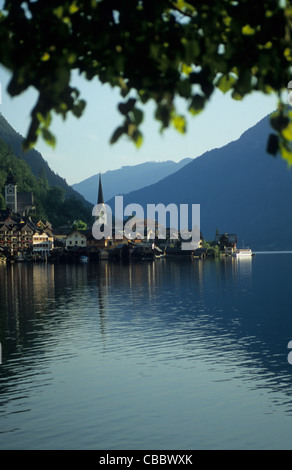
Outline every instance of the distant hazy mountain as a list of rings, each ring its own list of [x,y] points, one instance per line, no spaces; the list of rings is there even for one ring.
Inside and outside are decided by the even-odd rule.
[[[105,202],[116,195],[129,193],[129,192],[155,183],[167,176],[177,171],[188,163],[192,161],[189,157],[177,163],[172,161],[160,162],[149,162],[131,166],[125,166],[118,170],[108,171],[102,175],[102,182]],[[99,175],[97,174],[79,183],[72,185],[72,188],[84,196],[87,200],[93,204],[97,204],[97,198]]]
[[[152,203],[201,204],[201,229],[204,237],[208,240],[214,240],[216,229],[220,232],[238,233],[239,245],[248,245],[257,250],[292,250],[292,174],[284,160],[280,156],[276,158],[266,153],[266,147],[268,136],[271,131],[268,116],[247,131],[237,140],[221,148],[212,150],[195,159],[175,173],[157,183],[124,196],[124,206],[130,203],[138,203],[143,205],[146,215],[146,205]],[[114,201],[109,201],[112,206]]]
[[[72,187],[67,184],[66,180],[58,175],[50,168],[48,164],[39,152],[34,149],[24,153],[22,149],[23,136],[20,135],[7,121],[0,112],[0,137],[6,144],[12,148],[13,154],[17,157],[23,159],[28,164],[32,171],[33,175],[37,177],[41,175],[46,177],[50,186],[60,186],[65,192],[66,197],[73,197],[82,201],[88,208],[89,206],[88,201],[85,200],[82,195],[75,191]]]

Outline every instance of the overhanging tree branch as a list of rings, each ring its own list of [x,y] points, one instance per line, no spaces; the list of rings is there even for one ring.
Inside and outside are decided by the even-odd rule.
[[[10,70],[13,76],[8,89],[11,96],[16,96],[32,86],[39,92],[39,100],[31,115],[31,125],[25,144],[33,146],[40,135],[50,144],[54,144],[55,140],[50,131],[50,121],[55,112],[65,117],[69,112],[81,117],[85,104],[77,91],[70,88],[70,77],[73,70],[83,73],[88,80],[95,78],[119,89],[123,101],[119,111],[127,108],[128,96],[135,96],[135,105],[122,114],[123,122],[113,134],[112,142],[116,142],[121,136],[126,135],[138,146],[142,143],[141,125],[143,120],[143,106],[150,101],[155,101],[155,117],[161,124],[161,130],[173,125],[179,132],[186,132],[186,116],[178,114],[175,107],[176,96],[182,98],[186,105],[186,113],[197,114],[202,111],[216,89],[229,94],[238,101],[253,91],[259,91],[265,94],[283,92],[291,78],[292,50],[291,37],[292,3],[288,0],[283,4],[277,1],[263,0],[259,3],[252,0],[207,0],[203,2],[178,0],[50,0],[50,2],[14,0],[6,0],[0,15],[0,63]],[[292,164],[292,114],[287,102],[282,96],[277,112],[272,115],[271,123],[274,131],[272,150],[274,154],[279,153]]]

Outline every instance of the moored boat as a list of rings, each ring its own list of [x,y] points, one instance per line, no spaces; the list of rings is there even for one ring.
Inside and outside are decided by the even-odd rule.
[[[244,249],[237,249],[237,250],[233,252],[232,256],[237,257],[249,257],[253,256],[252,250],[248,248]]]

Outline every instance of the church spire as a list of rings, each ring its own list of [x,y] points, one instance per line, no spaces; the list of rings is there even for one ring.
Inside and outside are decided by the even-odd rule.
[[[10,184],[15,185],[16,185],[16,182],[11,169],[10,167],[5,184],[6,185]]]
[[[101,174],[99,174],[99,184],[98,195],[97,204],[104,204],[104,201],[103,192],[101,178]]]
[[[101,174],[99,174],[99,184],[98,193],[97,204],[99,207],[99,212],[96,216],[96,221],[98,220],[104,224],[107,224],[107,217],[106,210],[106,206],[104,202],[103,192],[101,178]]]

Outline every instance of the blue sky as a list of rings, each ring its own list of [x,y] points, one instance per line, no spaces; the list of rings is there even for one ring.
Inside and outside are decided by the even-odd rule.
[[[150,104],[145,109],[145,118],[141,129],[144,135],[144,144],[138,150],[126,137],[111,146],[109,142],[112,132],[123,120],[117,110],[117,105],[121,100],[117,91],[96,81],[88,82],[81,77],[74,76],[72,83],[78,87],[87,103],[85,113],[80,119],[70,116],[64,121],[56,116],[53,121],[52,130],[57,138],[56,148],[52,149],[40,140],[36,146],[52,169],[71,184],[77,183],[99,172],[103,173],[127,165],[133,165],[149,161],[159,161],[172,160],[177,162],[185,158],[194,158],[211,149],[220,147],[240,137],[242,133],[275,109],[277,104],[276,97],[253,93],[241,101],[235,101],[218,90],[203,113],[195,117],[187,115],[188,133],[183,136],[174,130],[167,130],[161,135],[159,131],[159,123],[153,118],[154,106]],[[6,70],[0,67],[0,80],[2,87],[2,101],[0,111],[16,131],[23,135],[27,133],[30,112],[37,98],[36,92],[32,89],[18,97],[12,98],[5,92],[10,76]]]

